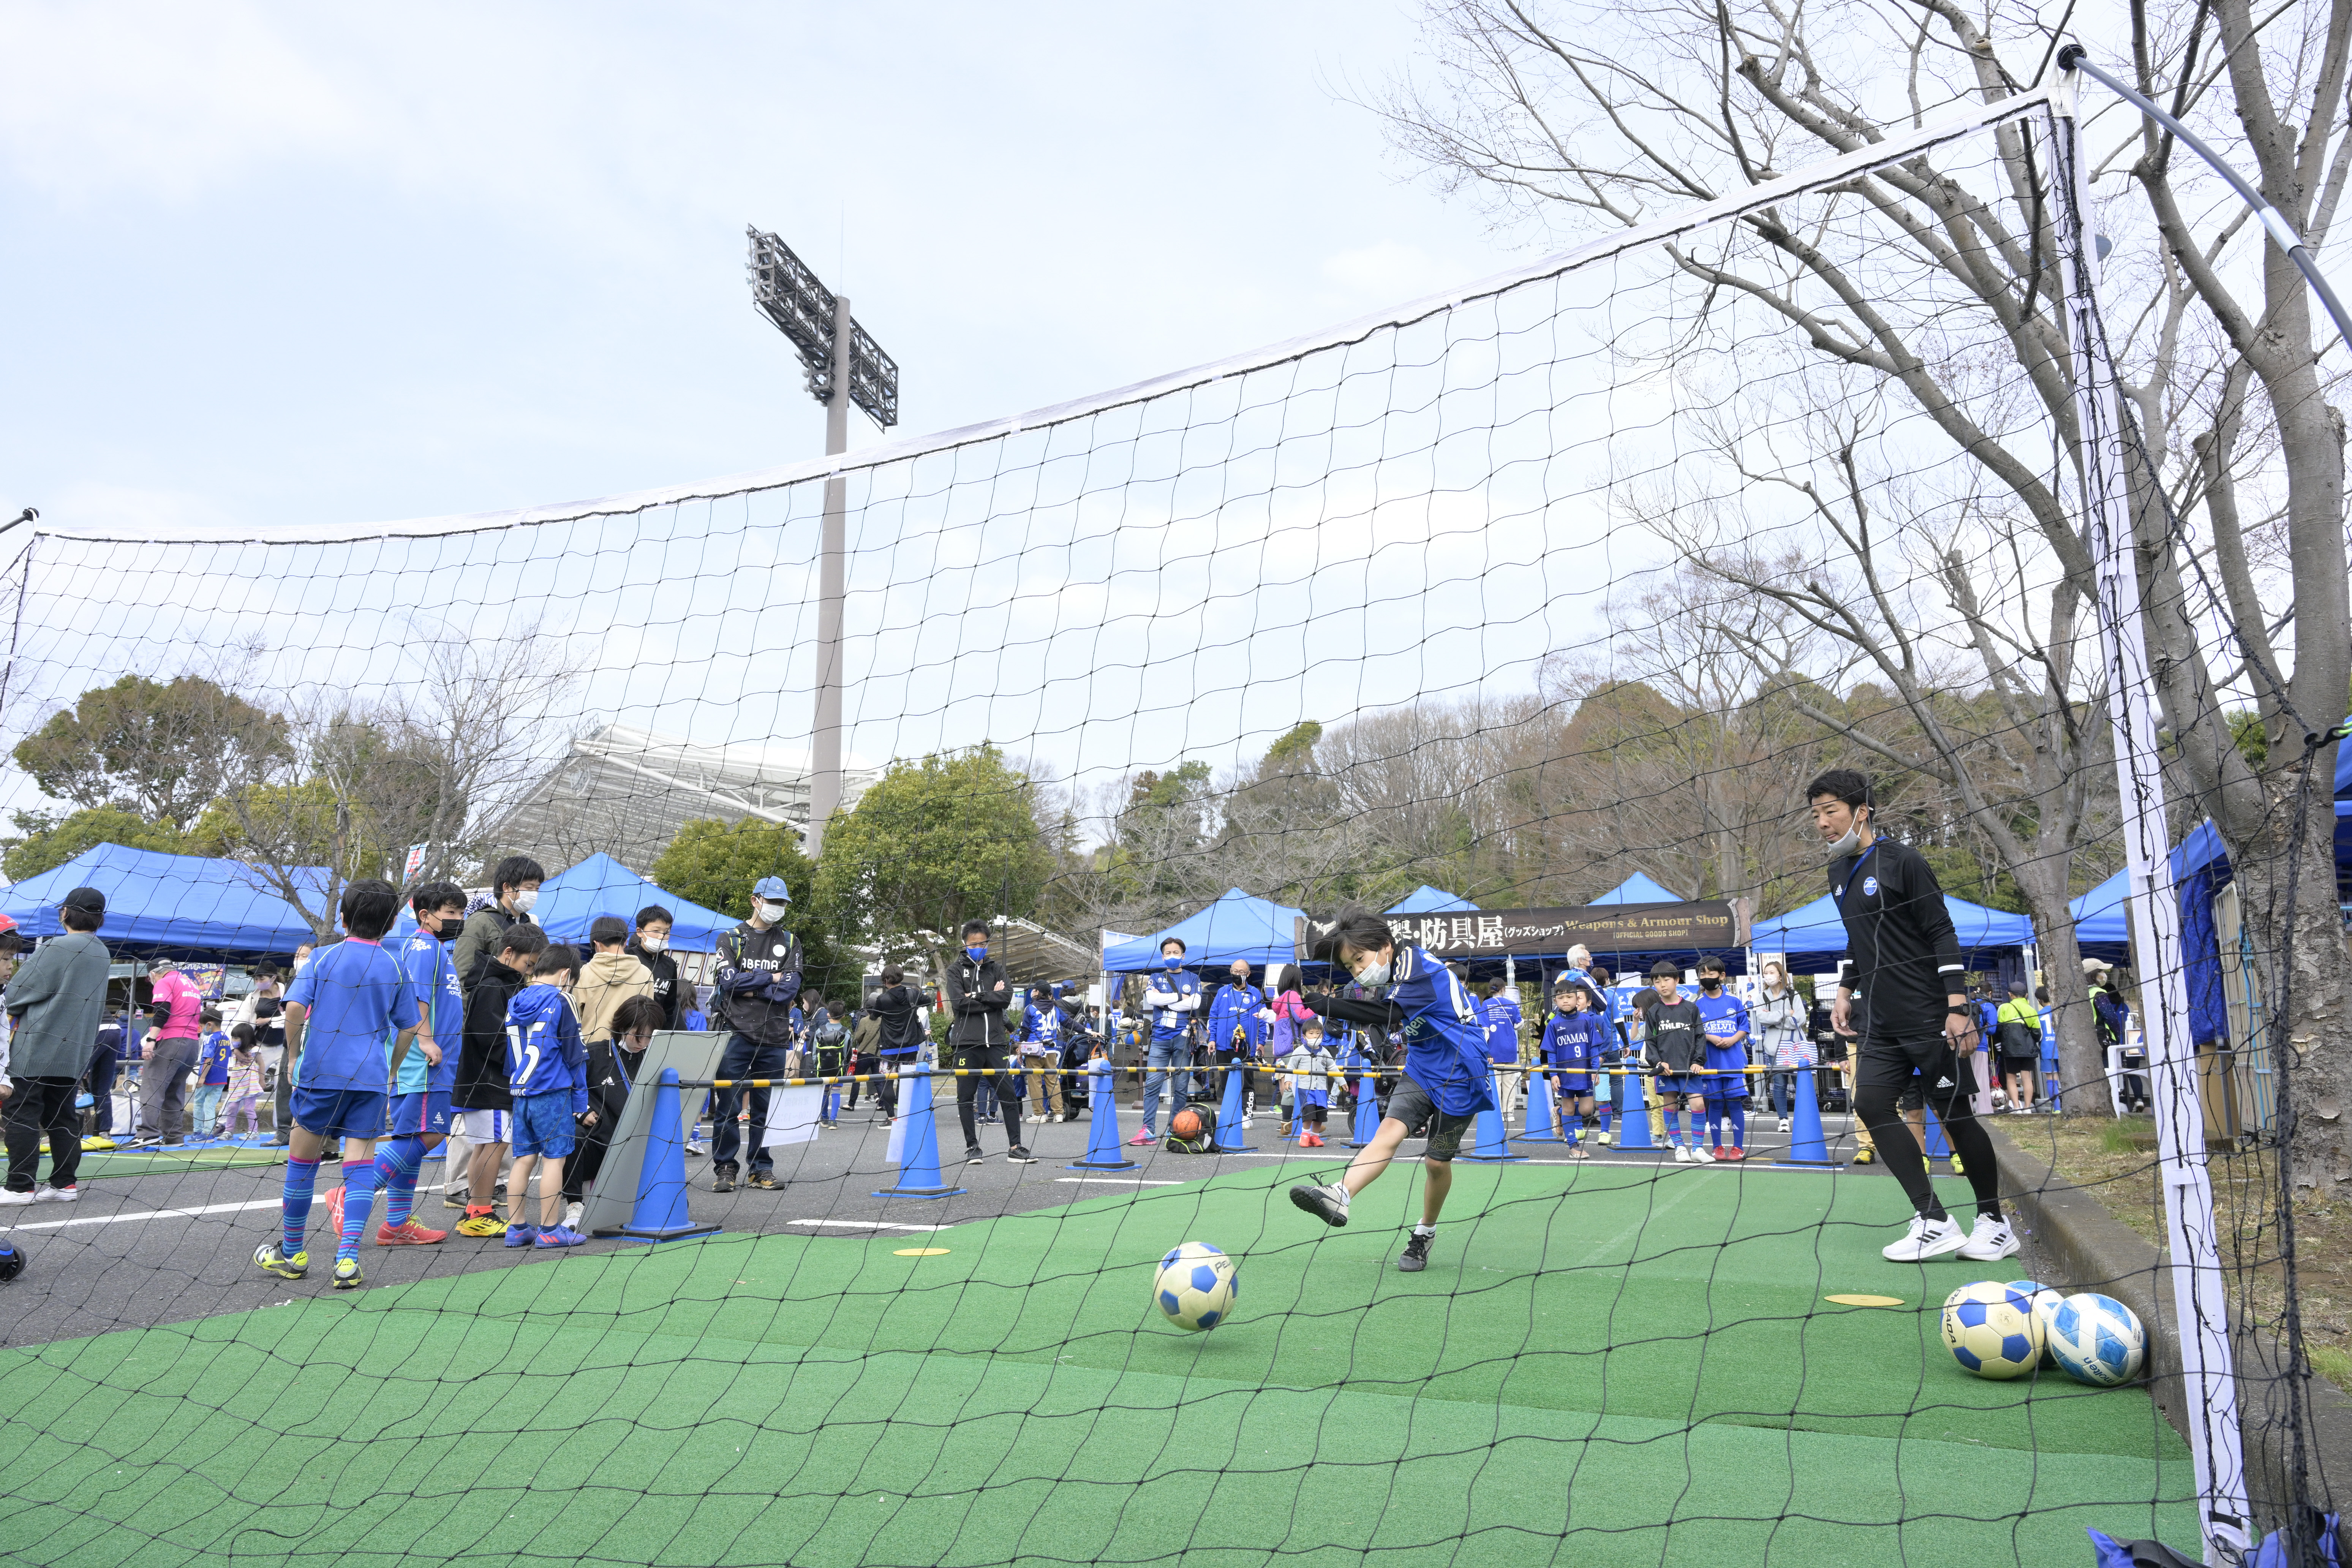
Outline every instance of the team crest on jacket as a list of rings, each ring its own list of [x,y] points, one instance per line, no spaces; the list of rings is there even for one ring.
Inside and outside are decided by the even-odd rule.
[[[1878,890],[1878,885],[1874,876],[1865,876],[1862,885],[1861,890],[1865,897],[1875,896]]]

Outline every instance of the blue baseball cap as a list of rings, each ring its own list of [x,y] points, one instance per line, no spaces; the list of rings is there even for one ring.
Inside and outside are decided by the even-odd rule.
[[[770,876],[759,879],[752,890],[755,897],[763,900],[779,902],[789,902],[789,891],[786,884],[781,877]]]

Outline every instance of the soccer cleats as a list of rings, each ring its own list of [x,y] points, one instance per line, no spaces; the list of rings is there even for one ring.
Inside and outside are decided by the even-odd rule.
[[[364,1282],[361,1265],[355,1257],[338,1257],[334,1266],[331,1281],[334,1289],[349,1289],[360,1288]]]
[[[1406,1272],[1420,1272],[1427,1267],[1431,1247],[1433,1241],[1433,1231],[1417,1227],[1411,1236],[1405,1249],[1397,1261],[1397,1269]]]
[[[1290,1188],[1290,1199],[1296,1206],[1324,1220],[1327,1224],[1335,1227],[1343,1226],[1348,1223],[1349,1194],[1342,1184],[1335,1183],[1328,1185],[1300,1184]]]
[[[551,1250],[576,1247],[583,1244],[588,1238],[575,1231],[561,1226],[539,1233],[533,1243],[535,1248]]]
[[[253,1256],[256,1265],[265,1272],[286,1279],[299,1279],[307,1277],[308,1264],[307,1251],[298,1252],[290,1258],[284,1255],[279,1241],[272,1240],[259,1246]]]
[[[493,1211],[478,1213],[470,1212],[456,1226],[457,1234],[471,1237],[496,1237],[504,1235],[507,1228],[505,1221]]]

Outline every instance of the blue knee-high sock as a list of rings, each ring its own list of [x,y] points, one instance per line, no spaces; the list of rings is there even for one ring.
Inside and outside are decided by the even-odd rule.
[[[1746,1101],[1736,1100],[1729,1103],[1727,1112],[1731,1131],[1732,1145],[1744,1150],[1747,1120],[1746,1115]]]
[[[380,1184],[387,1194],[386,1224],[395,1229],[407,1223],[412,1215],[415,1194],[425,1148],[421,1137],[409,1135],[389,1140],[380,1149],[373,1166]]]
[[[303,1250],[303,1239],[309,1212],[312,1203],[319,1165],[319,1161],[289,1157],[284,1180],[282,1205],[283,1229],[282,1248],[284,1257],[290,1258]]]
[[[1601,1132],[1608,1133],[1611,1130],[1611,1124],[1613,1108],[1613,1102],[1603,1102],[1596,1107],[1596,1115],[1599,1128]]]
[[[1708,1102],[1703,1111],[1705,1138],[1702,1146],[1710,1147],[1719,1146],[1721,1142],[1719,1121],[1720,1111],[1717,1103]]]
[[[1667,1145],[1672,1146],[1679,1140],[1681,1129],[1681,1113],[1677,1110],[1670,1110],[1663,1112],[1663,1117]]]
[[[342,1226],[337,1250],[338,1258],[355,1257],[373,1210],[378,1178],[377,1167],[372,1163],[347,1165],[344,1174],[345,1198]]]

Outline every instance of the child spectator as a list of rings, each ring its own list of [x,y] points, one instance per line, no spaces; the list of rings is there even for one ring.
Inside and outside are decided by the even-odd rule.
[[[234,1045],[230,1036],[221,1028],[222,1015],[216,1010],[206,1007],[199,1017],[205,1031],[196,1065],[197,1082],[192,1103],[190,1130],[193,1139],[211,1140],[219,1134],[218,1115],[227,1083],[229,1057]]]
[[[614,1019],[622,1003],[634,996],[656,994],[655,975],[647,965],[625,951],[629,936],[628,925],[617,917],[603,916],[591,922],[590,936],[593,952],[580,974],[572,1000],[584,1042],[608,1042],[614,1033]]]
[[[1582,1146],[1580,1132],[1595,1114],[1591,1075],[1605,1041],[1609,1025],[1600,1013],[1598,1000],[1584,984],[1564,974],[1554,993],[1554,1015],[1547,1021],[1539,1047],[1540,1060],[1553,1069],[1562,1128],[1570,1145],[1569,1159],[1589,1160],[1589,1153]]]
[[[575,1148],[575,1119],[584,1113],[594,1121],[588,1101],[585,1046],[569,998],[578,973],[579,958],[571,947],[557,944],[541,952],[532,965],[532,983],[515,994],[508,1007],[506,1057],[512,1100],[511,1138],[515,1156],[509,1178],[510,1216],[505,1237],[507,1247],[532,1246],[549,1249],[580,1245],[586,1238],[563,1225],[563,1163]],[[541,1176],[541,1222],[536,1226],[515,1217],[526,1212],[530,1179],[535,1169]]]
[[[1711,1163],[1715,1157],[1699,1140],[1706,1103],[1707,1079],[1697,1070],[1705,1062],[1706,1038],[1697,1005],[1679,992],[1679,969],[1669,961],[1660,960],[1652,969],[1653,985],[1641,994],[1650,999],[1641,1006],[1638,1023],[1646,1062],[1656,1072],[1664,1142],[1674,1148],[1677,1163]],[[1686,1142],[1680,1119],[1685,1110],[1692,1119]]]
[[[1486,1050],[1490,1060],[1507,1068],[1518,1064],[1524,1016],[1516,989],[1498,980],[1489,983],[1480,1007],[1481,1018],[1487,1031]],[[1517,1109],[1523,1074],[1507,1070],[1495,1075],[1498,1109],[1507,1121]]]
[[[565,1163],[562,1188],[565,1203],[562,1228],[580,1233],[586,1188],[598,1175],[643,1058],[656,1030],[668,1027],[665,1006],[657,994],[625,999],[614,1015],[610,1038],[587,1042],[587,1081],[590,1104],[577,1157]]]
[[[1326,1047],[1324,1031],[1318,1020],[1311,1020],[1298,1031],[1299,1044],[1284,1064],[1298,1121],[1298,1142],[1302,1147],[1321,1147],[1332,1088],[1338,1073],[1338,1063]]]
[[[259,1111],[263,1088],[263,1066],[253,1025],[239,1022],[230,1033],[231,1046],[225,1099],[226,1106],[223,1122],[224,1136],[260,1135]],[[239,1121],[249,1123],[249,1127],[239,1128]]]
[[[450,1097],[469,1150],[463,1199],[453,1187],[445,1197],[445,1205],[457,1199],[466,1211],[456,1230],[461,1235],[481,1238],[503,1235],[506,1228],[495,1211],[496,1184],[510,1142],[512,1100],[507,1066],[507,1017],[509,1002],[525,986],[535,962],[548,950],[544,932],[533,924],[513,923],[499,936],[500,951],[480,968],[474,988],[467,995],[459,1068]]]
[[[1048,986],[1032,986],[1015,1031],[1024,1065],[1024,1078],[1035,1079],[1037,1110],[1027,1120],[1038,1123],[1067,1121],[1062,1077],[1057,1070],[1062,1065],[1066,1020],[1061,1004]]]
[[[1697,965],[1702,994],[1696,1004],[1706,1041],[1706,1065],[1710,1073],[1704,1079],[1707,1139],[1714,1159],[1737,1162],[1744,1159],[1748,1058],[1749,1017],[1746,1005],[1727,991],[1727,966],[1723,959],[1708,956]],[[1723,1129],[1728,1122],[1728,1142]]]
[[[836,1001],[823,1004],[811,1037],[816,1076],[835,1079],[845,1072],[849,1032],[844,1021],[844,1004]],[[827,1083],[823,1089],[820,1125],[829,1128],[837,1127],[842,1089],[837,1083]]]

